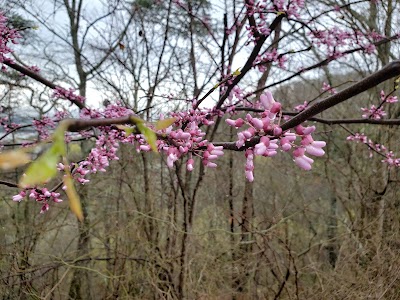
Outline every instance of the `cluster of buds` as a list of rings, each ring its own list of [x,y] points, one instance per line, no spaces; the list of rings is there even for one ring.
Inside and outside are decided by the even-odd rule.
[[[278,115],[281,111],[281,104],[274,99],[271,93],[268,91],[259,97],[259,101],[264,110],[259,117],[255,117],[247,113],[246,119],[239,118],[235,120],[229,119],[226,120],[227,124],[236,128],[240,128],[247,124],[248,128],[238,133],[237,138],[236,145],[239,149],[245,146],[247,142],[251,142],[253,138],[259,138],[259,142],[253,147],[248,147],[245,154],[246,158],[245,172],[246,178],[250,181],[254,180],[253,172],[254,168],[253,160],[255,155],[267,157],[271,157],[277,154],[279,149],[284,152],[288,152],[293,149],[292,154],[295,163],[301,168],[305,170],[310,170],[314,161],[306,155],[321,156],[326,152],[322,149],[327,144],[323,141],[315,141],[311,134],[316,130],[315,126],[306,127],[299,125],[295,128],[294,132],[286,131],[284,133],[279,125],[280,119]],[[300,138],[299,145],[295,142]]]
[[[24,190],[22,191],[18,194],[13,196],[13,201],[19,202],[23,200],[29,192],[29,197],[37,202],[43,203],[42,204],[41,213],[42,213],[46,212],[49,208],[49,202],[53,201],[51,202],[59,203],[63,201],[58,197],[60,197],[60,193],[50,191],[46,188],[35,188],[33,189]]]
[[[377,143],[375,143],[363,133],[356,133],[347,137],[347,141],[353,141],[357,143],[362,143],[368,146],[369,150],[369,157],[372,158],[374,153],[379,154],[385,158],[380,162],[386,163],[389,167],[400,167],[400,158],[396,156],[394,152],[390,150],[385,146],[381,144]]]
[[[69,100],[73,102],[84,103],[85,101],[85,97],[78,95],[75,94],[75,90],[71,88],[67,90],[61,87],[58,87],[58,86],[54,89],[53,94],[53,98],[58,99],[64,99]]]
[[[370,119],[379,120],[383,118],[387,115],[383,108],[384,103],[385,104],[390,104],[398,102],[397,96],[387,95],[384,94],[386,93],[382,90],[380,93],[380,103],[378,106],[372,105],[368,108],[361,108],[362,112],[363,112],[362,117],[367,119],[369,118]]]
[[[4,71],[6,70],[5,66],[1,64],[5,61],[12,62],[11,58],[4,56],[12,52],[12,50],[8,47],[8,43],[18,44],[17,40],[21,37],[17,30],[9,28],[6,23],[7,19],[4,15],[0,13],[0,65],[2,65],[1,70]]]

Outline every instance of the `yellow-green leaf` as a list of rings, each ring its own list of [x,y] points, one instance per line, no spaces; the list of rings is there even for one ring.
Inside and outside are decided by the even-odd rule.
[[[239,67],[237,70],[232,73],[234,74],[232,75],[237,76],[241,74],[240,69]]]
[[[157,137],[154,131],[147,127],[142,123],[139,123],[136,125],[145,138],[147,142],[150,146],[154,152],[157,152],[157,144],[156,146]]]
[[[25,149],[20,149],[16,150],[13,150],[0,153],[0,168],[6,170],[13,169],[26,164],[31,161],[30,160],[30,156],[27,154]]]
[[[130,118],[131,122],[135,123],[133,124],[139,124],[144,123],[146,122],[142,119],[136,116],[131,116]]]
[[[52,148],[54,148],[54,151],[58,153],[61,156],[65,156],[66,154],[65,136],[65,132],[68,126],[68,123],[66,122],[61,122],[54,133],[53,134],[52,138],[53,142]]]
[[[155,129],[157,130],[161,130],[167,128],[173,124],[177,120],[174,118],[167,118],[169,119],[165,119],[157,121],[155,125]]]
[[[21,179],[19,184],[22,188],[26,188],[32,186],[44,183],[48,181],[54,177],[57,173],[57,163],[59,162],[60,154],[54,146],[48,150],[29,166],[24,175]]]
[[[61,156],[66,156],[66,147],[65,143],[64,136],[66,130],[69,125],[68,122],[61,122],[54,133],[52,138],[53,142],[52,146],[34,162],[30,164],[24,175],[21,179],[19,184],[22,188],[26,188],[32,186],[45,183],[53,178],[57,173],[57,164]]]
[[[71,211],[77,216],[78,220],[82,222],[84,217],[83,218],[83,213],[80,199],[78,193],[76,192],[72,177],[70,173],[68,168],[66,168],[66,174],[64,178],[64,184],[66,188],[65,191],[67,195],[69,202]]]
[[[117,128],[121,130],[124,130],[126,134],[126,136],[128,136],[134,132],[136,130],[132,127],[121,125],[116,125]]]

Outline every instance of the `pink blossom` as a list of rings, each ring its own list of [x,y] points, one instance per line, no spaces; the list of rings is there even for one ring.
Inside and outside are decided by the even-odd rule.
[[[398,100],[397,96],[388,96],[390,97],[386,98],[386,102],[389,103],[394,103],[398,102]]]
[[[326,143],[323,141],[313,141],[312,143],[306,146],[306,152],[309,154],[316,156],[323,156],[325,153],[323,149],[322,148],[326,146]]]
[[[71,88],[68,90],[65,89],[61,87],[57,86],[54,90],[53,94],[53,98],[58,99],[64,99],[69,100],[73,102],[84,103],[85,101],[85,97],[79,95],[75,95],[75,90]]]
[[[188,158],[187,165],[187,169],[188,171],[192,171],[194,168],[194,161],[191,157],[189,160]]]
[[[249,149],[245,152],[246,159],[245,170],[245,175],[248,181],[250,182],[254,181],[254,177],[253,173],[254,167],[253,159],[254,159],[253,151]]]
[[[397,96],[393,96],[391,95],[386,97],[385,91],[381,90],[380,94],[380,98],[382,102],[390,103],[394,103],[398,102],[398,100]]]
[[[42,207],[40,213],[44,213],[49,210],[49,204],[46,202],[45,202]]]
[[[242,127],[244,124],[244,120],[241,118],[239,118],[235,120],[230,119],[226,119],[226,123],[231,126],[238,128]]]
[[[272,92],[266,91],[265,93],[260,96],[260,101],[261,103],[264,107],[267,110],[271,109],[275,101],[271,93]]]
[[[331,94],[335,94],[338,92],[328,84],[325,82],[323,82],[322,91],[325,91],[323,92],[327,91]]]
[[[167,164],[169,168],[173,168],[174,163],[177,159],[178,161],[178,158],[176,154],[172,153],[170,153],[167,158]]]
[[[0,66],[4,61],[13,62],[10,58],[6,57],[5,55],[12,53],[13,51],[9,46],[8,47],[9,43],[15,44],[18,44],[18,39],[21,37],[19,33],[16,29],[12,29],[8,27],[7,26],[7,18],[3,16],[3,15],[0,11]],[[2,70],[6,70],[4,66],[2,66]]]
[[[361,116],[364,118],[369,118],[377,120],[379,120],[386,116],[386,112],[381,108],[378,108],[374,105],[370,105],[372,106],[368,109],[369,108],[361,108],[361,110],[365,113]]]
[[[303,102],[305,103],[295,106],[294,109],[299,112],[302,111],[307,108],[308,104],[308,102],[306,101]]]
[[[297,149],[293,151],[294,160],[297,166],[298,166],[303,169],[308,171],[309,170],[312,168],[312,164],[314,161],[310,158],[304,155],[305,151],[305,148],[297,148]]]
[[[26,196],[26,192],[24,191],[22,191],[18,194],[13,196],[12,199],[13,201],[18,202],[22,201],[25,197]]]
[[[367,136],[362,133],[354,133],[356,134],[347,137],[346,140],[350,141],[354,141],[358,142],[367,143],[368,139]]]

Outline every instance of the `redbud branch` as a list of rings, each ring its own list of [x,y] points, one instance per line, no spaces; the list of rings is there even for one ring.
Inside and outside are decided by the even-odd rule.
[[[0,185],[4,185],[10,187],[16,187],[14,188],[18,187],[18,184],[5,181],[1,180],[0,181]]]
[[[306,68],[304,68],[293,74],[283,79],[276,82],[263,87],[252,92],[244,96],[244,98],[247,98],[260,92],[288,81],[300,75],[305,72],[327,65],[333,61],[336,61],[337,59],[333,57],[329,57],[317,63]],[[377,42],[373,43],[373,45],[378,46],[394,40],[399,39],[399,35],[395,35],[388,38],[385,38]],[[363,47],[360,47],[342,52],[343,56],[357,52],[366,49]]]
[[[365,91],[387,80],[397,76],[400,74],[400,60],[397,60],[390,63],[380,70],[363,79],[357,83],[311,106],[302,112],[297,114],[291,119],[283,124],[281,127],[283,131],[285,131],[295,127],[305,121],[314,119],[316,121],[321,121],[321,123],[331,124],[356,123],[362,123],[388,125],[400,125],[400,120],[395,119],[391,120],[354,119],[342,120],[326,120],[317,118],[313,118],[316,114],[320,113]],[[253,147],[260,141],[260,137],[256,136],[245,142],[243,146],[239,148],[237,147],[235,142],[212,142],[216,146],[223,146],[224,149],[236,151],[243,151],[249,147]]]
[[[93,119],[66,119],[62,122],[67,122],[68,126],[67,127],[67,131],[73,132],[77,132],[83,130],[93,127],[116,125],[131,124],[135,125],[136,121],[131,118],[135,115],[129,115],[123,117],[115,118]]]
[[[46,79],[35,72],[32,71],[27,68],[15,63],[11,63],[7,61],[3,61],[4,64],[17,71],[37,81],[52,89],[54,89],[58,86],[52,82]],[[67,99],[73,103],[81,109],[85,108],[85,105],[79,101]]]
[[[310,51],[312,48],[312,46],[309,46],[309,47],[295,51],[291,50],[280,54],[278,55],[278,59],[281,58],[286,55],[292,54],[296,54],[298,53]],[[263,61],[253,65],[255,67],[260,65],[264,65],[269,64],[273,62],[273,60],[266,60],[268,61]]]
[[[400,60],[397,60],[390,63],[380,70],[374,73],[363,79],[357,83],[321,101],[316,103],[302,112],[297,115],[293,118],[283,124],[281,128],[285,131],[298,125],[319,113],[323,112],[329,108],[347,100],[379,84],[400,74]]]
[[[400,119],[383,119],[379,120],[371,119],[325,119],[313,117],[308,119],[310,121],[314,121],[320,123],[329,125],[340,124],[363,124],[382,125],[400,125]]]
[[[229,85],[225,93],[219,100],[216,106],[217,110],[218,109],[222,106],[224,102],[228,97],[234,86],[236,86],[242,78],[246,75],[248,71],[250,71],[253,66],[253,63],[257,57],[258,54],[262,47],[262,46],[269,36],[270,35],[264,35],[260,36],[253,50],[241,71],[241,72],[233,81],[231,85]],[[271,33],[272,32],[273,32],[278,25],[283,19],[286,15],[284,14],[279,14],[274,20],[271,24],[269,28]]]
[[[362,124],[385,125],[400,125],[400,119],[379,119],[381,120],[371,119],[358,118],[350,119],[327,119],[315,117],[312,117],[306,120],[308,121],[312,121],[320,123],[329,125],[340,124]],[[265,110],[256,108],[237,107],[234,111],[246,111],[257,112],[261,113]],[[293,116],[297,116],[300,112],[295,112],[283,111],[281,115]]]
[[[24,128],[31,127],[32,125],[33,124],[29,124],[25,125],[22,125],[14,128],[7,132],[2,136],[0,137],[0,141],[2,140],[9,135],[14,132]]]
[[[213,87],[200,99],[199,99],[197,104],[193,106],[195,110],[201,103],[202,102],[214,91],[219,87],[225,83],[233,78],[233,75],[229,75],[228,77],[217,84]]]
[[[255,37],[259,37],[261,35],[257,28],[256,22],[253,14],[249,13],[248,14],[248,20],[251,27],[254,30],[253,33]],[[245,1],[247,7],[250,8],[255,4],[253,3],[252,5],[251,2],[248,0]]]
[[[376,108],[376,110],[379,110],[386,102],[389,97],[395,92],[396,92],[397,89],[395,87],[391,92],[386,95],[385,97]],[[372,114],[368,117],[371,118],[373,114]],[[396,83],[395,84],[396,86]]]
[[[374,148],[368,143],[364,143],[364,145],[365,145],[372,151],[373,151],[379,155],[386,158],[386,157],[387,156],[382,153],[378,151]],[[353,136],[355,136],[355,133],[354,133],[344,126],[341,126],[342,128],[343,129]]]

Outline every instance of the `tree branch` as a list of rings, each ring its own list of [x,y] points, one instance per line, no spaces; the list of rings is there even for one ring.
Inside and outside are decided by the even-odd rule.
[[[36,73],[20,65],[15,63],[11,63],[7,61],[2,62],[11,68],[29,77],[39,82],[52,89],[54,89],[58,86],[52,82],[48,80]],[[79,101],[67,99],[70,101],[75,104],[75,105],[81,109],[85,108],[85,105]]]
[[[339,92],[338,93],[316,103],[302,112],[297,115],[293,118],[286,122],[282,126],[282,130],[284,131],[294,127],[298,125],[319,113],[323,112],[329,108],[347,100],[387,80],[400,75],[400,60],[396,60],[387,65],[380,70],[363,79],[357,83]]]

